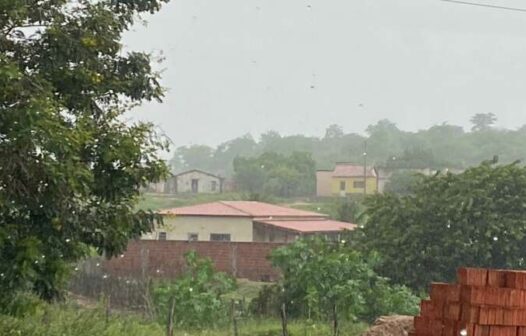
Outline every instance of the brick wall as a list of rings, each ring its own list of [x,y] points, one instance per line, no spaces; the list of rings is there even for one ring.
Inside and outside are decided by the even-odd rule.
[[[275,281],[279,276],[279,272],[273,268],[267,258],[272,250],[285,244],[248,242],[202,242],[168,241],[138,240],[130,243],[127,250],[122,256],[106,261],[103,265],[104,271],[113,276],[143,277],[147,275],[163,278],[173,278],[182,272],[184,265],[184,253],[194,250],[201,256],[211,258],[214,263],[216,270],[228,273],[238,278],[245,278],[255,281]]]

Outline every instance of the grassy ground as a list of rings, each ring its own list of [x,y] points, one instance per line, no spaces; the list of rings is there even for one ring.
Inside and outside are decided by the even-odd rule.
[[[129,313],[111,313],[109,316],[103,308],[85,308],[76,306],[72,304],[48,304],[40,303],[33,306],[28,310],[16,317],[0,315],[0,336],[88,336],[166,336],[165,327],[157,323],[145,320],[140,316]],[[276,319],[259,320],[255,319],[238,320],[238,336],[281,336],[281,322]],[[290,336],[331,336],[330,326],[326,323],[309,323],[305,321],[290,321],[288,329]],[[173,336],[230,336],[234,334],[232,326],[226,326],[221,328],[201,330],[183,330],[176,328]],[[366,326],[362,324],[342,324],[340,336],[359,336]]]
[[[276,319],[267,319],[265,320],[252,320],[244,321],[242,320],[238,322],[238,332],[239,336],[281,336],[282,332],[281,321]],[[288,330],[290,336],[328,336],[332,335],[329,324],[310,323],[303,321],[293,321],[288,323]],[[192,331],[181,331],[175,335],[198,336],[230,336],[234,335],[232,327],[214,330]],[[361,324],[343,324],[339,335],[344,336],[359,336],[365,329],[367,325]]]

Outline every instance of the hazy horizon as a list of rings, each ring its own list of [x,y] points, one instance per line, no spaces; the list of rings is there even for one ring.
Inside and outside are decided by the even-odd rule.
[[[255,138],[271,129],[284,135],[297,134],[321,137],[329,124],[341,124],[345,131],[363,134],[367,126],[385,118],[396,123],[401,130],[414,131],[445,122],[469,129],[471,116],[477,113],[495,113],[498,118],[497,127],[515,129],[526,123],[526,100],[523,93],[526,82],[526,13],[452,4],[437,0],[288,0],[226,0],[217,2],[201,0],[178,0],[164,6],[161,12],[152,17],[145,17],[149,22],[147,26],[138,25],[126,35],[125,42],[128,49],[162,52],[165,60],[160,67],[164,70],[162,83],[168,90],[163,104],[149,103],[134,111],[130,116],[160,125],[178,146],[192,144],[214,145],[250,132]],[[491,2],[498,5],[521,7],[521,1],[515,0]]]

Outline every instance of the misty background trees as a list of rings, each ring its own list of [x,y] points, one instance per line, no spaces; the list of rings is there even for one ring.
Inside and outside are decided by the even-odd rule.
[[[363,162],[364,146],[366,142],[368,163],[380,167],[397,169],[410,168],[424,168],[441,169],[448,168],[464,169],[498,155],[501,162],[510,162],[526,158],[526,127],[513,130],[494,128],[496,116],[491,113],[474,115],[471,120],[473,126],[470,131],[466,131],[461,127],[445,123],[414,132],[402,131],[390,120],[382,120],[368,127],[365,135],[344,132],[344,127],[340,125],[329,125],[323,137],[296,135],[283,136],[274,131],[265,132],[257,140],[249,134],[225,142],[215,148],[203,145],[184,146],[177,148],[171,161],[172,169],[177,172],[192,168],[203,169],[227,177],[235,176],[235,161],[236,157],[254,158],[269,152],[284,155],[290,155],[296,152],[310,153],[317,169],[332,169],[335,162],[353,162],[359,164]]]

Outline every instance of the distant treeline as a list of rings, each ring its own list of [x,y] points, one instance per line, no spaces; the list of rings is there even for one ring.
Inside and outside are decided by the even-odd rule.
[[[362,163],[365,149],[367,153],[368,164],[385,167],[414,168],[467,168],[498,155],[501,162],[510,162],[526,158],[526,125],[516,130],[493,128],[496,118],[494,114],[476,114],[471,120],[473,127],[467,132],[461,126],[450,125],[446,123],[415,132],[402,131],[390,120],[382,120],[366,129],[366,136],[353,133],[345,133],[341,125],[330,125],[326,130],[325,137],[311,137],[302,135],[282,136],[273,130],[263,134],[257,140],[248,134],[221,144],[215,148],[202,145],[178,147],[171,162],[174,171],[182,171],[186,169],[198,168],[225,176],[232,176],[234,172],[234,160],[238,157],[254,158],[266,153],[274,153],[288,155],[298,152],[309,153],[314,161],[317,169],[331,169],[336,161]]]

